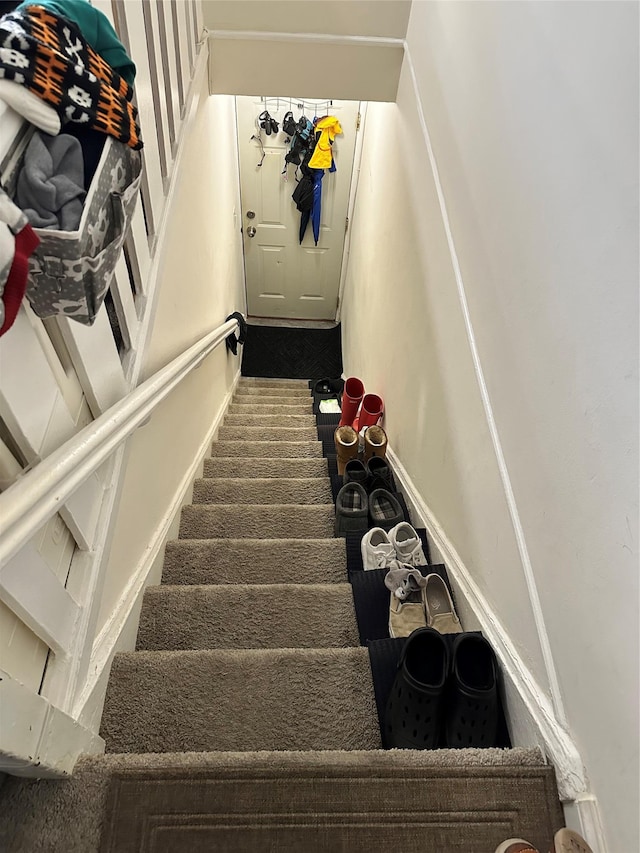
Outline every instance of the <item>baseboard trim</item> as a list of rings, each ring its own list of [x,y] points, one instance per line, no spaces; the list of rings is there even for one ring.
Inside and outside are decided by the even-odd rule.
[[[223,401],[218,413],[199,448],[192,465],[188,468],[175,493],[174,497],[157,527],[148,547],[138,564],[122,594],[118,607],[112,612],[95,639],[90,660],[89,675],[73,710],[73,717],[79,720],[106,668],[110,665],[120,636],[139,598],[143,594],[150,571],[164,543],[177,512],[179,512],[187,492],[194,480],[197,472],[208,452],[214,437],[221,424],[232,399],[241,375],[238,368],[232,384]]]
[[[446,565],[457,594],[463,598],[476,617],[483,633],[494,649],[500,662],[504,678],[520,697],[548,757],[555,767],[560,798],[565,802],[591,804],[590,809],[595,802],[588,789],[588,783],[580,754],[572,738],[554,715],[552,703],[536,681],[515,648],[497,615],[481,591],[435,515],[425,502],[393,449],[388,448],[387,454],[395,476],[415,521],[426,528],[430,540]]]

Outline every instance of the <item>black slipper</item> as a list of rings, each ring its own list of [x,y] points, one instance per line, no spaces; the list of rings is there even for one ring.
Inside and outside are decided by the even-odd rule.
[[[365,489],[357,483],[351,482],[341,488],[336,498],[336,515],[334,532],[336,537],[343,536],[348,532],[366,531],[368,527],[368,501]]]
[[[369,499],[369,517],[370,527],[381,527],[387,532],[397,524],[404,521],[404,514],[398,501],[394,495],[385,489],[376,489],[371,492]]]

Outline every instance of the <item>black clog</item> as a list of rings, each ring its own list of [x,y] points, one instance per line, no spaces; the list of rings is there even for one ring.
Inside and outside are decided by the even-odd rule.
[[[431,628],[421,628],[412,632],[406,641],[399,661],[396,676],[387,702],[384,724],[384,743],[387,748],[416,749],[434,749],[439,747],[446,699],[446,682],[449,670],[449,651],[443,636]]]
[[[499,706],[497,676],[498,669],[494,652],[490,645],[479,633],[462,633],[455,636],[452,652],[452,672],[449,680],[447,718],[445,730],[447,745],[452,748],[483,748],[496,746]]]

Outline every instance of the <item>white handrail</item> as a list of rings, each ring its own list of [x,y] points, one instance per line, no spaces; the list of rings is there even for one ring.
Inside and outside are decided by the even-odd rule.
[[[17,553],[45,522],[62,507],[76,489],[145,421],[159,404],[187,374],[201,363],[226,337],[238,328],[238,320],[229,320],[178,356],[49,455],[33,469],[22,476],[0,496],[0,565]]]

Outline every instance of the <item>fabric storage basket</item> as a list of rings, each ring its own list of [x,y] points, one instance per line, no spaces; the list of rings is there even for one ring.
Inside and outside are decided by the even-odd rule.
[[[141,153],[107,135],[97,169],[88,190],[79,227],[74,231],[68,231],[34,228],[41,242],[30,258],[27,296],[36,315],[43,318],[62,314],[85,325],[92,325],[106,295],[133,214],[141,180],[142,163]]]

